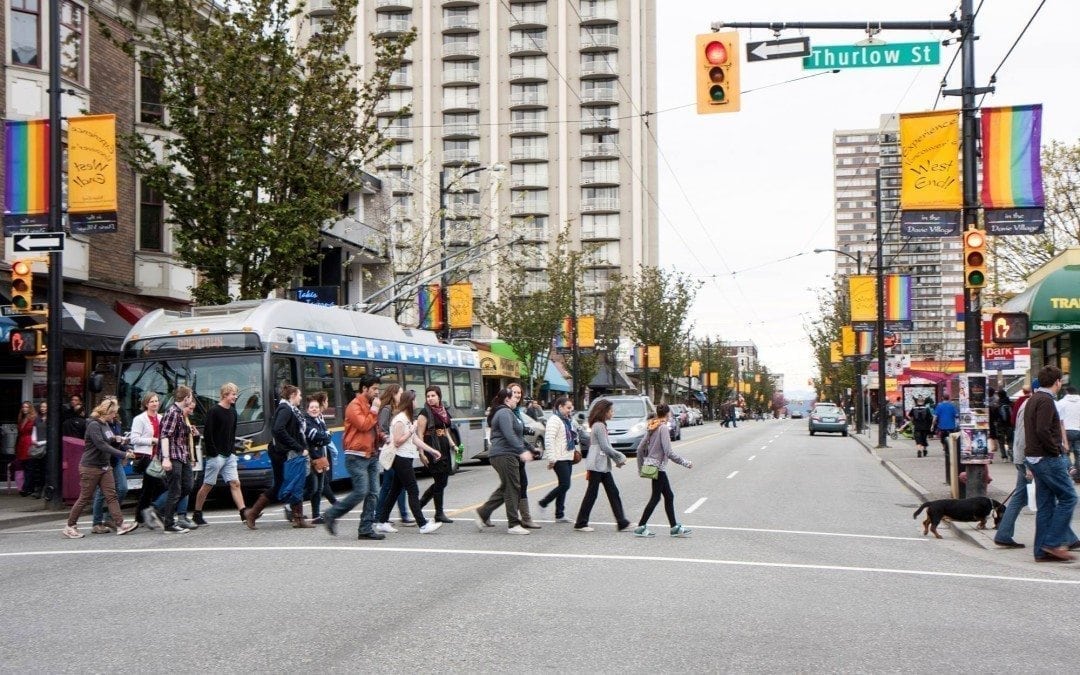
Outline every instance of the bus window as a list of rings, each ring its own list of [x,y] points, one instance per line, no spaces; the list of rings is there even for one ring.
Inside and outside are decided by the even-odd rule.
[[[271,366],[271,382],[273,390],[272,395],[274,399],[280,399],[281,384],[296,384],[300,381],[297,375],[296,361],[293,358],[281,356],[275,356],[272,361]]]
[[[416,395],[416,400],[419,402],[424,401],[425,394],[424,392],[426,385],[423,367],[404,366],[404,378],[403,389],[413,391]]]
[[[444,369],[430,369],[428,372],[428,383],[434,385],[438,385],[445,393],[450,384],[450,375],[448,370]]]
[[[380,378],[380,385],[385,385],[393,383],[399,383],[400,379],[398,370],[396,366],[380,366],[376,365],[372,367],[372,373],[376,376]]]
[[[349,361],[342,362],[342,382],[345,402],[350,402],[360,390],[359,382],[360,378],[368,372],[369,365],[365,362]]]
[[[456,408],[463,409],[468,409],[472,408],[474,404],[471,378],[469,372],[465,371],[455,371],[453,374],[453,404]]]
[[[328,398],[327,408],[324,412],[324,417],[331,419],[335,417],[338,405],[334,373],[334,361],[330,359],[306,359],[303,363],[303,390],[305,397],[318,391],[324,391]]]

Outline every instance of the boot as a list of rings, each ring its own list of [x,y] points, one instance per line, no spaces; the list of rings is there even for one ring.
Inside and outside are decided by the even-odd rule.
[[[303,515],[302,504],[296,504],[291,507],[292,513],[292,528],[314,528],[315,526],[305,519]]]
[[[447,517],[444,512],[443,501],[442,495],[441,494],[434,497],[435,507],[435,514],[434,521],[448,524],[453,522],[453,520]]]
[[[529,509],[528,498],[521,498],[519,501],[519,516],[522,526],[528,529],[541,529],[541,526],[533,522]]]
[[[260,517],[262,512],[270,503],[270,499],[264,495],[260,495],[254,505],[247,508],[244,517],[245,523],[248,528],[252,530],[257,529],[255,522]]]

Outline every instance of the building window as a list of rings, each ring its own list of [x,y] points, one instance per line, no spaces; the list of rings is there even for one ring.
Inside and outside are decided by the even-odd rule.
[[[62,77],[81,84],[84,77],[84,12],[82,6],[66,0],[61,4],[60,27],[60,67]]]
[[[140,180],[139,227],[139,244],[140,250],[149,251],[163,251],[164,231],[164,203],[161,193],[149,186],[147,182]]]
[[[34,67],[40,67],[40,0],[11,0],[11,27],[10,31],[11,51],[11,62],[16,65]]]
[[[154,54],[146,53],[140,58],[139,77],[139,108],[140,122],[146,124],[159,125],[163,122],[164,112],[162,101],[161,70],[163,63],[161,58]]]

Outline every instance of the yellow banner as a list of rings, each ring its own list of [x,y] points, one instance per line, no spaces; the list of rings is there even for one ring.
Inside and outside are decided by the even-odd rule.
[[[854,275],[849,278],[849,298],[851,306],[851,321],[856,322],[877,321],[876,292],[876,278],[872,275]],[[846,348],[844,353],[848,354]]]
[[[857,343],[856,334],[851,326],[842,326],[842,337],[841,341],[842,345],[842,352],[843,356],[853,356],[857,355]]]
[[[899,122],[901,157],[901,210],[927,210],[960,209],[962,205],[962,195],[960,179],[960,135],[959,110],[901,114]]]
[[[68,119],[68,213],[117,212],[117,188],[115,122],[115,114],[90,116],[72,117]]]
[[[841,342],[837,341],[834,341],[830,343],[830,362],[834,364],[843,363]]]
[[[719,386],[719,373],[714,371],[707,373],[706,384],[707,386],[714,387]]]
[[[692,377],[698,377],[701,372],[701,361],[692,361],[690,365],[689,374]]]
[[[595,316],[591,315],[578,316],[577,331],[577,343],[579,348],[587,349],[595,347]]]
[[[473,324],[473,292],[471,282],[450,284],[447,289],[449,309],[449,324],[451,329],[458,329],[471,328]]]

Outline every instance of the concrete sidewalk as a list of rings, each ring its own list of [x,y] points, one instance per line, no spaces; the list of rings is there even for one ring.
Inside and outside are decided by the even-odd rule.
[[[41,523],[55,522],[58,529],[63,527],[65,520],[70,509],[70,505],[66,505],[60,510],[49,509],[44,500],[18,496],[18,488],[7,489],[7,483],[0,483],[0,530],[10,528]]]
[[[940,440],[931,437],[927,457],[917,458],[914,441],[901,436],[896,439],[887,438],[887,448],[877,448],[878,430],[877,425],[871,425],[868,431],[852,435],[868,452],[880,460],[882,464],[923,501],[951,498],[950,488],[945,481],[945,461]],[[987,495],[1003,503],[1015,487],[1016,477],[1014,466],[1005,460],[997,459],[988,468],[992,480],[987,488]],[[963,540],[986,549],[1003,550],[993,543],[994,531],[990,520],[985,531],[977,529],[975,523],[949,523],[949,528]],[[1031,550],[1035,529],[1035,514],[1025,507],[1016,521],[1014,540],[1026,544],[1026,555],[1034,555]],[[1074,511],[1073,530],[1080,533],[1080,519]]]

